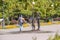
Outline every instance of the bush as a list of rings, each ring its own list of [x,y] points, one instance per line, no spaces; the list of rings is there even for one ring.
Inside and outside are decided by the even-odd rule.
[[[14,20],[10,21],[10,23],[11,25],[16,24],[17,24],[17,21],[15,20]]]

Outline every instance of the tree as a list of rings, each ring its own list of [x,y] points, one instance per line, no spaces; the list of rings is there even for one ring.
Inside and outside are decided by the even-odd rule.
[[[5,19],[7,18],[5,17],[13,17],[11,16],[15,17],[15,15],[23,14],[24,15],[31,16],[32,14],[32,6],[33,6],[32,2],[34,1],[35,2],[34,9],[36,11],[40,12],[41,14],[41,18],[45,18],[48,17],[52,18],[52,15],[53,17],[56,13],[57,14],[59,18],[60,14],[60,0],[5,0],[3,4],[2,1],[3,0],[0,0],[0,16],[1,14],[0,19],[2,16],[2,9],[3,11],[2,7],[3,7],[2,5],[4,4],[4,11]],[[17,15],[17,17],[18,17],[18,16]]]

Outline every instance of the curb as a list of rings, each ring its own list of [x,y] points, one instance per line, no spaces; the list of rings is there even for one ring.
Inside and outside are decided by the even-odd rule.
[[[3,29],[11,29],[18,28],[16,25],[8,25]],[[42,23],[39,25],[43,26],[50,25],[56,24],[60,24],[60,21],[59,23],[55,23],[50,22],[46,23]],[[24,28],[25,28],[29,26],[31,26],[26,24],[22,26],[24,26]],[[1,29],[2,29],[1,25],[0,28]]]

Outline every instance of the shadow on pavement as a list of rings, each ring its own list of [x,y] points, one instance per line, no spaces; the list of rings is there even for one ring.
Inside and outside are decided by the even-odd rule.
[[[29,30],[31,31],[16,31],[10,32],[0,33],[0,35],[4,35],[11,34],[16,34],[27,33],[55,33],[52,31],[41,31],[33,30],[35,31]]]

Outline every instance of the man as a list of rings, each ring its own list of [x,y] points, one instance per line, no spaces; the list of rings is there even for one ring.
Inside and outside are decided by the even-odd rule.
[[[32,30],[35,30],[35,25],[34,22],[35,24],[34,17],[34,11],[32,14]]]
[[[36,12],[32,13],[32,17],[33,15],[32,20],[32,30],[35,30],[35,22],[37,21],[38,29],[36,30],[40,30],[40,13],[35,11]],[[35,20],[36,17],[36,21]]]
[[[22,15],[20,16],[19,17],[18,22],[20,27],[20,31],[23,29],[21,29],[23,26],[23,19]]]
[[[40,30],[40,14],[41,13],[37,12],[37,16],[36,16],[38,28],[37,30]]]

